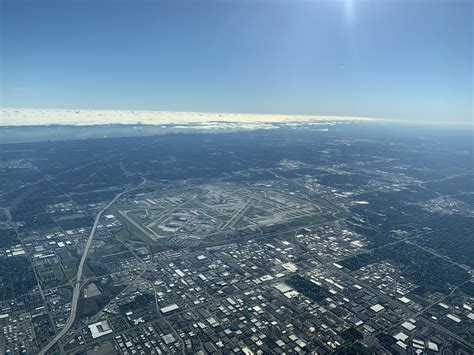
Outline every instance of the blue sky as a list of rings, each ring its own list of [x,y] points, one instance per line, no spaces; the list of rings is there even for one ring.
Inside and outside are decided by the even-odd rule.
[[[409,120],[468,121],[472,119],[472,43],[473,2],[469,0],[390,0],[236,1],[228,0],[214,1],[68,0],[0,0],[2,19],[1,107],[102,109],[145,109],[190,111],[280,113],[363,116]]]

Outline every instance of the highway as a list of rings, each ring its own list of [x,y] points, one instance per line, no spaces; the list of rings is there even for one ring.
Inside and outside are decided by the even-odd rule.
[[[79,298],[81,287],[81,282],[84,264],[87,258],[88,252],[92,243],[96,230],[103,213],[113,205],[119,197],[132,190],[126,190],[116,195],[103,209],[99,211],[96,217],[92,228],[85,246],[78,268],[76,277],[76,281],[74,285],[73,294],[71,304],[71,311],[68,319],[64,327],[40,352],[39,354],[42,355],[46,354],[70,329],[74,322],[77,310],[77,306]]]

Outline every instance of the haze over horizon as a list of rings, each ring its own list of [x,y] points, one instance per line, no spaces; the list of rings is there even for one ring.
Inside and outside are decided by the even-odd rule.
[[[2,57],[0,107],[33,108],[183,111],[194,112],[227,112],[282,115],[356,116],[415,121],[456,122],[472,123],[472,2],[463,0],[447,1],[364,1],[350,0],[328,1],[230,2],[215,1],[179,2],[123,1],[88,1],[60,2],[54,1],[2,0]]]

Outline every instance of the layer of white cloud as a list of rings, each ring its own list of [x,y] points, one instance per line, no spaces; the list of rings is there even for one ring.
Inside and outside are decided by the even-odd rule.
[[[179,112],[157,111],[104,110],[76,110],[54,109],[34,109],[0,108],[0,126],[65,125],[96,125],[119,124],[174,125],[182,125],[203,123],[212,124],[218,122],[239,123],[239,126],[244,125],[249,129],[262,128],[265,124],[291,122],[303,122],[307,123],[321,121],[365,121],[374,119],[361,117],[337,116],[293,115],[275,115],[253,114],[220,113]]]

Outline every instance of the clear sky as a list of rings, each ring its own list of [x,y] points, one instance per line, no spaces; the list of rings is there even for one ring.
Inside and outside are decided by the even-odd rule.
[[[226,112],[280,113],[363,116],[411,120],[472,121],[473,43],[473,0],[385,0],[239,1],[225,0],[215,1],[67,0],[1,0],[2,30],[1,107],[102,109],[135,109]]]

